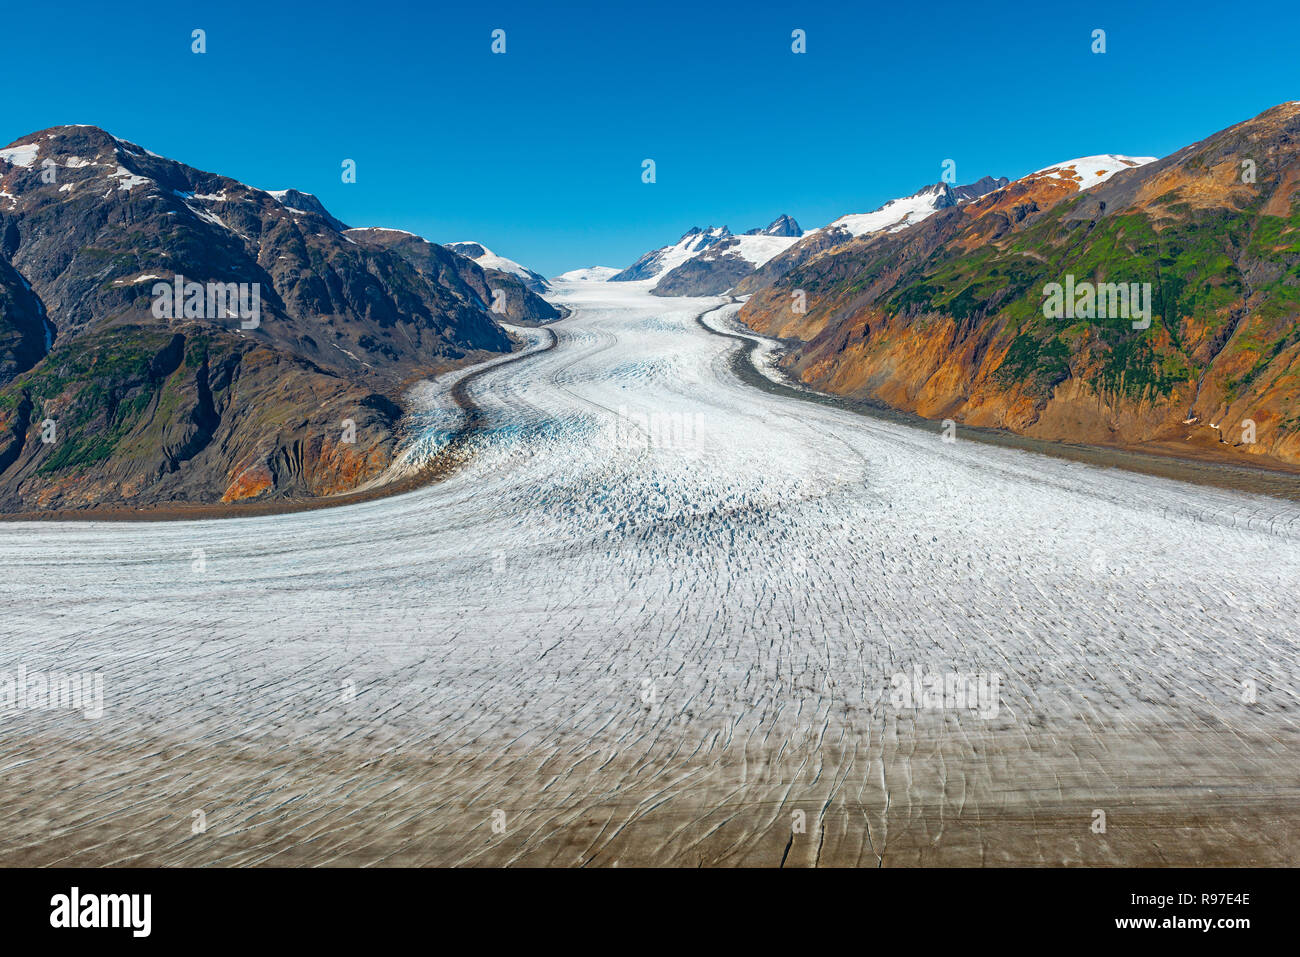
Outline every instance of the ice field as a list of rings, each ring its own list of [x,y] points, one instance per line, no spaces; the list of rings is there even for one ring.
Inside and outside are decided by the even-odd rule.
[[[0,523],[0,672],[102,674],[103,716],[30,702],[0,708],[0,864],[306,864],[805,865],[1294,863],[1300,843],[1300,663],[1300,507],[1286,501],[1221,491],[1003,449],[766,393],[736,380],[729,364],[738,343],[702,330],[694,318],[723,300],[653,298],[638,284],[569,282],[554,291],[575,313],[555,326],[557,347],[481,375],[471,386],[488,424],[466,465],[434,486],[379,500],[300,514],[196,522]],[[998,676],[994,708],[896,698],[917,674]],[[411,444],[412,461],[437,449],[460,414],[446,398],[455,374],[421,389],[423,438]],[[723,328],[734,305],[707,318]]]

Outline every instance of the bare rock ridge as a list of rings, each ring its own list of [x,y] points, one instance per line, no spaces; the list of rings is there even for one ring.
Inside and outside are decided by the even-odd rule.
[[[558,313],[515,277],[490,275],[471,260],[413,236],[412,251],[347,228],[312,195],[293,190],[268,192],[161,157],[94,127],[68,126],[32,133],[0,151],[0,511],[159,505],[324,495],[351,489],[383,472],[395,451],[403,385],[414,379],[512,350],[516,345],[497,318],[546,322]],[[177,275],[210,291],[208,298],[183,296],[173,317],[155,315],[159,284],[173,283]],[[243,306],[255,305],[256,318],[212,307],[211,288],[244,293]]]

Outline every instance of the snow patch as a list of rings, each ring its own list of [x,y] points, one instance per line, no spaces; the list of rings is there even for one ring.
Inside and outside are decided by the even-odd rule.
[[[0,150],[0,158],[5,160],[12,165],[22,167],[30,167],[38,154],[38,146],[34,144],[27,144]]]
[[[152,180],[147,177],[140,176],[119,165],[112,176],[122,181],[117,188],[120,190],[130,190],[137,186],[152,183]]]
[[[946,205],[943,201],[944,191],[936,189],[926,189],[911,196],[894,199],[870,213],[845,215],[822,229],[828,230],[841,229],[855,238],[878,232],[898,232],[924,220]],[[822,230],[810,230],[811,234]]]
[[[718,250],[719,256],[734,255],[749,262],[754,268],[758,268],[796,243],[801,237],[776,236],[761,234],[734,236],[735,243],[730,242]],[[705,261],[711,261],[713,249],[709,249],[698,257]]]
[[[1105,181],[1121,170],[1135,168],[1155,161],[1158,157],[1133,157],[1116,154],[1102,154],[1078,158],[1060,163],[1035,171],[1029,176],[1043,176],[1065,180],[1078,179],[1080,191]]]

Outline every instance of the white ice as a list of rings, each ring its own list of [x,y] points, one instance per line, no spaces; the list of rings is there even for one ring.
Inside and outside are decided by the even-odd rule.
[[[701,329],[694,316],[722,300],[654,298],[638,284],[556,283],[574,315],[554,325],[557,347],[486,372],[471,387],[487,418],[473,458],[441,483],[383,500],[285,516],[161,523],[0,523],[0,668],[103,673],[105,716],[13,709],[0,714],[0,859],[77,862],[522,861],[778,862],[785,847],[794,862],[929,859],[970,839],[975,862],[999,859],[996,822],[1009,814],[1032,859],[1056,860],[1065,833],[1080,860],[1104,846],[1117,862],[1151,842],[1088,844],[1092,807],[1200,807],[1234,793],[1295,811],[1300,508],[1290,502],[1187,485],[979,444],[758,391],[732,375],[733,342]],[[999,715],[901,713],[889,703],[890,676],[913,669],[1001,674]],[[424,386],[421,456],[444,445],[458,416],[444,395],[459,373]],[[790,809],[807,809],[811,839],[788,850]],[[216,840],[191,840],[190,808],[207,808]],[[1077,821],[1077,832],[1024,830],[1050,813]],[[510,808],[509,840],[491,834],[492,808]],[[1276,827],[1250,830],[1251,839],[1286,842]],[[709,318],[725,328],[732,305]]]

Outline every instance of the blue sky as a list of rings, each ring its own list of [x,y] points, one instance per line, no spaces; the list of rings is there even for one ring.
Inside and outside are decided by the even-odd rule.
[[[695,225],[761,226],[786,211],[808,229],[939,180],[943,160],[953,158],[961,183],[989,174],[1016,177],[1061,159],[1106,152],[1160,156],[1285,100],[1300,99],[1295,39],[1300,16],[1294,3],[1031,4],[678,2],[436,3],[353,2],[176,4],[137,0],[126,7],[73,0],[56,6],[7,3],[1,19],[7,93],[0,117],[0,144],[47,126],[91,123],[167,156],[268,189],[291,187],[315,193],[346,223],[400,227],[442,242],[471,238],[548,275],[583,265],[623,265]],[[346,157],[357,161],[357,183],[342,184],[339,166]],[[189,52],[194,28],[207,30],[207,54]],[[506,54],[489,52],[494,28],[506,30]],[[807,54],[791,53],[791,30],[807,33]],[[1106,29],[1107,53],[1091,53],[1091,33]],[[657,183],[640,181],[645,158],[657,163]]]

